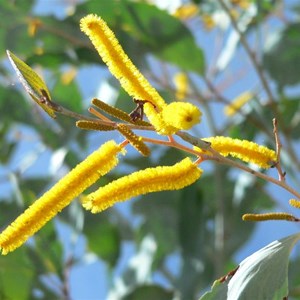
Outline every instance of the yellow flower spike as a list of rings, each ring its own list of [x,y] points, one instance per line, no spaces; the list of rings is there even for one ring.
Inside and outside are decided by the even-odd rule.
[[[262,168],[270,168],[277,159],[276,152],[264,146],[262,146],[250,141],[230,138],[231,137],[215,136],[217,137],[204,138],[203,140],[211,143],[211,147],[225,157],[229,155],[241,159],[242,161],[255,164]]]
[[[254,97],[254,94],[248,91],[245,92],[241,94],[237,97],[228,105],[224,107],[224,114],[229,117],[233,116],[234,115],[248,102]]]
[[[76,122],[76,126],[81,129],[89,130],[106,131],[112,131],[116,129],[115,127],[109,125],[105,125],[95,121],[81,120],[80,120]]]
[[[30,37],[34,37],[36,34],[38,30],[43,24],[41,20],[36,18],[32,19],[33,18],[29,19],[28,24],[28,34]]]
[[[182,20],[186,20],[194,17],[198,15],[199,11],[199,7],[195,4],[186,4],[182,5],[177,9],[173,15],[178,18]]]
[[[150,154],[150,150],[142,140],[142,138],[137,135],[124,124],[119,124],[118,123],[117,128],[122,135],[126,138],[135,149],[139,151],[142,155],[147,156]]]
[[[233,5],[237,5],[238,6],[242,9],[248,9],[251,4],[251,1],[247,0],[231,0],[231,2]]]
[[[20,246],[31,236],[35,233],[74,199],[103,175],[108,172],[118,164],[117,154],[124,149],[113,141],[109,141],[104,144],[97,150],[87,157],[84,161],[79,164],[49,190],[37,200],[33,204],[0,234],[0,249],[2,250],[2,254],[4,255],[14,250]]]
[[[131,174],[118,179],[112,182],[92,193],[86,196],[83,202],[83,206],[94,213],[100,212],[113,205],[117,202],[125,201],[133,197],[153,192],[181,189],[195,182],[202,175],[202,170],[188,158],[186,158],[172,166],[160,166],[152,168],[148,168]]]
[[[295,199],[290,199],[289,202],[290,205],[296,208],[300,208],[300,201]]]
[[[151,104],[147,103],[145,103],[144,106],[144,111],[149,121],[153,126],[158,134],[165,135],[171,135],[177,132],[178,130],[178,128],[174,127],[164,121],[161,111],[159,114],[156,110]]]
[[[186,74],[181,72],[182,73],[177,73],[174,77],[174,82],[176,89],[176,98],[179,100],[183,100],[186,98],[189,86],[188,82],[188,78]]]
[[[203,14],[201,18],[204,26],[206,30],[210,30],[214,28],[216,25],[216,24],[212,16],[213,15],[207,14]]]
[[[139,71],[126,54],[116,38],[112,30],[109,28],[104,20],[96,15],[91,14],[81,19],[80,24],[81,29],[90,39],[101,57],[108,67],[110,71],[120,82],[125,91],[134,98],[150,101],[159,111],[166,104],[159,94]]]
[[[73,81],[77,74],[77,68],[72,67],[70,68],[66,71],[62,73],[61,77],[61,81],[63,85],[68,85]]]
[[[200,110],[194,105],[190,103],[184,102],[173,102],[164,108],[162,112],[162,116],[164,120],[167,124],[172,126],[178,129],[179,130],[187,130],[191,128],[193,126],[201,121],[201,116],[202,114]]]
[[[172,126],[166,123],[164,119],[163,118],[162,114],[157,112],[155,108],[149,103],[145,103],[144,106],[144,111],[147,116],[147,117],[150,122],[155,128],[159,134],[166,135],[171,135],[177,132],[178,130],[178,128]]]
[[[245,221],[262,221],[277,220],[296,221],[297,221],[298,223],[299,219],[290,214],[282,212],[276,212],[272,213],[256,214],[244,214],[241,218]]]

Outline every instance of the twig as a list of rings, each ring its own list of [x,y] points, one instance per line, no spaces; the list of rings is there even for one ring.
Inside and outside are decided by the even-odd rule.
[[[211,150],[210,143],[195,137],[190,134],[186,132],[184,132],[180,131],[175,134],[187,142],[191,144],[204,150]]]
[[[108,125],[113,126],[115,127],[117,123],[109,120],[109,121],[102,120],[99,118],[88,117],[88,116],[77,113],[76,113],[65,108],[62,105],[55,103],[56,105],[55,112],[72,118],[78,120],[82,120],[98,122],[103,125]],[[155,127],[151,126],[145,126],[132,124],[126,123],[126,124],[130,129],[141,130],[148,130],[153,131]],[[94,113],[94,112],[95,111],[91,112]]]
[[[227,158],[219,154],[218,152],[211,148],[211,150],[209,150],[213,155],[209,156],[209,155],[205,158],[208,160],[213,160],[219,163],[220,163],[234,167],[247,172],[266,181],[270,182],[281,187],[289,192],[299,199],[300,195],[300,193],[295,190],[291,186],[287,185],[285,181],[281,181],[271,177],[263,173],[259,172],[258,172],[243,164],[233,160]]]
[[[263,69],[261,65],[257,60],[254,52],[251,50],[249,45],[243,33],[240,29],[234,17],[230,11],[224,0],[219,0],[219,2],[222,7],[229,17],[231,21],[232,25],[238,34],[241,42],[245,49],[249,57],[252,62],[255,69],[259,78],[260,78],[262,84],[268,96],[269,100],[272,104],[275,104],[275,101],[268,83],[263,71]]]
[[[206,155],[195,150],[184,146],[178,143],[174,140],[165,141],[147,138],[142,137],[145,142],[151,142],[157,144],[162,144],[174,147],[180,149],[197,156],[201,156],[202,160],[211,160],[243,170],[247,172],[260,178],[273,183],[283,188],[288,191],[292,194],[298,199],[300,199],[300,193],[299,193],[291,187],[283,180],[278,180],[264,174],[256,171],[250,168],[245,165],[233,160],[226,158],[210,147],[210,143],[193,136],[187,132],[179,131],[175,134],[190,144],[200,148],[203,150],[209,151],[212,155]],[[87,117],[83,115],[75,113],[64,108],[59,104],[56,112],[75,118],[75,119],[90,120],[101,122],[106,126],[108,122],[101,120]],[[143,126],[131,124],[126,124],[130,129],[145,130],[149,130],[154,131],[153,126]],[[113,124],[114,122],[110,123]]]
[[[281,150],[282,146],[278,132],[277,123],[277,119],[275,118],[273,118],[273,131],[275,139],[276,147],[276,162],[275,166],[278,172],[279,180],[281,181],[285,181],[285,178],[286,172],[283,171],[281,167],[280,158]]]
[[[89,112],[97,117],[102,120],[107,122],[111,122],[111,120],[98,111],[92,107],[91,106],[88,110]]]
[[[63,280],[62,293],[64,297],[65,300],[69,300],[71,299],[70,294],[70,287],[69,283],[70,277],[70,270],[73,264],[73,259],[71,256],[66,262],[63,271]]]

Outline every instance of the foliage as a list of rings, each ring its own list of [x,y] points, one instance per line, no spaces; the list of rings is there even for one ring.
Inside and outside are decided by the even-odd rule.
[[[272,119],[277,118],[279,135],[283,143],[281,151],[281,166],[288,175],[278,169],[282,181],[293,182],[294,188],[299,190],[299,105],[299,24],[295,19],[298,12],[288,0],[285,6],[273,1],[191,1],[171,12],[161,9],[147,1],[81,1],[75,2],[61,1],[63,7],[52,4],[42,14],[37,0],[0,2],[0,109],[1,169],[0,225],[3,229],[21,212],[76,164],[113,135],[121,141],[120,135],[114,133],[85,131],[76,127],[74,119],[58,114],[53,120],[24,92],[8,62],[6,48],[14,53],[34,69],[46,82],[53,101],[79,114],[88,116],[87,110],[90,100],[99,93],[103,101],[111,103],[129,113],[136,106],[116,81],[111,78],[105,66],[79,27],[79,19],[90,13],[99,14],[115,33],[127,54],[157,89],[167,102],[175,100],[178,95],[200,107],[203,112],[203,122],[192,129],[192,135],[199,137],[222,135],[255,141],[275,149]],[[300,235],[286,236],[299,231],[295,224],[286,225],[281,221],[257,227],[252,223],[242,221],[242,215],[246,213],[285,210],[292,191],[278,189],[274,183],[260,179],[233,167],[212,162],[206,164],[201,180],[182,190],[150,194],[115,206],[97,215],[86,212],[76,200],[40,231],[24,246],[9,255],[0,258],[0,299],[78,299],[83,298],[154,299],[197,299],[207,291],[216,278],[229,274],[213,285],[212,291],[204,295],[202,299],[225,299],[222,293],[240,286],[239,282],[249,275],[252,279],[247,287],[247,296],[260,291],[262,278],[273,280],[264,282],[275,292],[263,299],[283,299],[287,292],[287,268],[290,250]],[[98,182],[100,186],[124,174],[150,166],[173,164],[184,157],[181,150],[152,146],[152,157],[143,157],[136,151],[123,158],[123,165]],[[297,270],[299,259],[297,255],[292,258],[289,295],[297,299],[299,295],[300,274]],[[223,109],[246,92],[254,96],[240,106],[235,102],[235,112],[230,117],[223,114]],[[101,262],[106,282],[100,282],[100,271],[90,271],[91,266]],[[174,78],[179,73],[189,85],[184,89]],[[277,176],[275,168],[262,173],[263,179]],[[241,288],[231,299],[248,299]],[[40,97],[39,92],[31,85],[35,97]],[[81,281],[74,280],[78,271]],[[227,273],[241,265],[237,272]],[[251,241],[256,242],[255,249],[251,248]],[[260,270],[259,276],[254,275],[256,268]],[[241,257],[249,257],[240,264]],[[247,259],[253,268],[247,268]]]

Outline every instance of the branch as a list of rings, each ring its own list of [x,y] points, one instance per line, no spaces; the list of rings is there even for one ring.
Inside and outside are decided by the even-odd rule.
[[[255,53],[251,50],[249,45],[242,31],[240,30],[236,20],[232,14],[231,14],[230,10],[226,4],[224,0],[219,0],[219,2],[222,7],[229,17],[231,21],[232,25],[238,34],[241,42],[250,59],[251,60],[259,78],[260,78],[262,84],[268,96],[269,100],[272,104],[275,104],[275,100],[272,94],[270,87],[264,74],[263,69],[261,65],[256,59]]]
[[[278,172],[280,182],[281,181],[285,181],[285,178],[286,172],[283,172],[281,167],[280,158],[281,151],[282,145],[279,136],[277,125],[277,120],[275,117],[273,120],[273,131],[275,139],[276,147],[276,162],[275,166]]]

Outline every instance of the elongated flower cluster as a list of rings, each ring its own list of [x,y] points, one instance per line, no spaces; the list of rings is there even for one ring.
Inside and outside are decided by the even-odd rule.
[[[108,125],[104,125],[99,122],[86,120],[80,120],[76,122],[76,126],[82,129],[88,130],[105,131],[112,131],[116,129],[112,126]]]
[[[182,130],[189,129],[201,121],[201,111],[194,105],[184,102],[174,102],[167,104],[133,64],[121,47],[114,34],[102,19],[94,15],[89,15],[81,20],[81,30],[87,34],[111,72],[120,82],[129,95],[133,97],[137,106],[133,112],[129,114],[111,106],[97,99],[93,99],[92,104],[105,113],[125,122],[121,123],[114,122],[92,107],[90,111],[102,120],[89,119],[77,121],[76,125],[83,129],[104,131],[117,130],[126,138],[119,146],[113,141],[107,142],[78,165],[48,191],[37,200],[22,214],[0,234],[0,247],[2,254],[6,254],[21,245],[74,199],[118,164],[117,154],[124,152],[122,148],[129,143],[145,156],[150,154],[150,150],[145,143],[150,142],[172,146],[199,156],[195,163],[189,157],[171,166],[158,166],[138,171],[113,181],[84,197],[83,206],[93,213],[101,212],[116,203],[144,194],[161,191],[181,189],[193,183],[200,178],[202,171],[197,165],[201,159],[202,152],[208,151],[196,148],[196,151],[175,143],[175,139],[170,136],[168,141],[156,140],[136,135],[132,130],[139,129],[155,130],[158,134],[171,135]],[[226,137],[212,137],[204,140],[210,143],[212,148],[224,156],[230,155],[246,162],[254,163],[263,168],[268,168],[277,161],[276,153],[272,150],[249,141],[233,139]],[[51,103],[47,88],[40,90],[39,85],[45,86],[42,80],[34,74],[30,67],[14,56],[10,57],[19,72],[27,74],[36,79],[30,87],[30,90],[36,90]],[[251,214],[244,215],[244,220],[254,220],[281,219],[299,221],[290,215],[281,213],[259,215]],[[290,204],[300,208],[299,200],[291,200]],[[150,123],[142,120],[144,111]],[[26,83],[29,79],[23,76],[22,80]],[[191,142],[194,146],[200,144]]]
[[[96,106],[98,108],[104,111],[110,115],[126,122],[135,124],[143,126],[152,126],[149,123],[142,120],[139,120],[133,121],[129,114],[125,113],[125,112],[102,101],[98,99],[94,98],[92,101],[92,104]]]
[[[300,220],[298,219],[292,215],[284,212],[274,212],[272,213],[254,214],[244,214],[242,218],[245,221],[265,221],[276,220],[295,221],[293,222],[298,221]]]
[[[242,161],[255,164],[262,168],[269,168],[275,163],[277,158],[275,151],[272,150],[264,146],[255,143],[251,141],[235,139],[229,137],[217,136],[216,137],[204,138],[204,140],[211,143],[211,147],[222,155],[225,156],[232,155],[230,156],[235,157],[241,159]]]
[[[225,106],[224,110],[225,116],[226,114],[229,118],[230,117],[234,115],[248,102],[252,99],[253,99],[254,95],[248,91],[243,93],[233,100],[229,105]]]
[[[120,45],[113,32],[107,25],[103,19],[95,15],[89,15],[81,19],[80,25],[81,29],[90,39],[101,57],[108,67],[110,71],[120,82],[125,91],[131,96],[136,99],[147,100],[145,104],[145,112],[150,122],[156,129],[158,133],[168,135],[173,134],[182,129],[188,129],[200,121],[200,117],[201,113],[197,107],[186,103],[177,103],[175,111],[171,103],[171,107],[166,109],[168,106],[156,90],[139,71],[125,53],[123,49]],[[170,118],[164,118],[169,115],[170,110],[175,114]],[[172,120],[177,119],[175,123]]]
[[[118,124],[118,127],[117,127],[119,131],[130,143],[135,149],[139,151],[142,155],[147,156],[150,154],[150,149],[146,146],[142,140],[142,138],[134,134],[126,125],[122,124]]]
[[[0,249],[2,249],[2,254],[6,254],[20,246],[31,236],[36,232],[65,207],[70,204],[71,201],[102,176],[108,172],[117,165],[118,161],[116,155],[123,149],[113,141],[109,141],[103,145],[79,164],[42,196],[37,200],[22,214],[9,226],[0,234]]]
[[[117,202],[124,201],[133,197],[153,192],[169,190],[175,190],[180,189],[193,183],[201,176],[202,172],[189,158],[187,158],[172,166],[160,166],[153,168],[149,168],[142,170],[136,172],[118,179],[100,188],[95,192],[88,195],[85,199],[83,205],[87,209],[95,213],[99,212],[113,205]]]
[[[160,108],[166,105],[165,102],[157,92],[139,71],[126,54],[116,38],[113,32],[102,18],[91,14],[81,19],[80,25],[81,29],[91,40],[94,46],[103,60],[107,65],[110,71],[119,81],[128,94],[134,98],[148,100],[157,107]]]
[[[188,78],[186,74],[184,73],[177,73],[174,77],[174,82],[176,90],[176,98],[179,100],[183,100],[186,98],[188,90]]]
[[[300,208],[300,201],[295,199],[290,199],[289,202],[290,205],[296,208]]]

